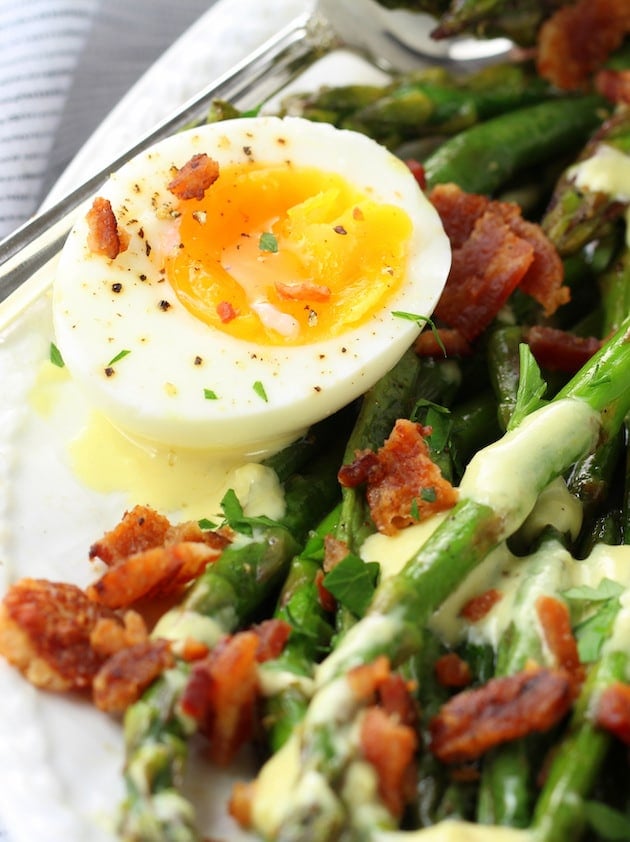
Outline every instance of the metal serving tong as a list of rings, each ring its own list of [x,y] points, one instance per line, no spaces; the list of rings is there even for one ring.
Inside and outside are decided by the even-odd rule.
[[[323,56],[339,49],[351,50],[361,55],[374,65],[390,72],[405,71],[430,63],[469,63],[472,67],[496,58],[497,53],[509,49],[509,43],[481,42],[468,55],[462,41],[438,45],[430,40],[427,16],[387,11],[372,0],[317,0],[311,12],[298,17],[231,70],[211,83],[99,173],[92,177],[49,209],[32,218],[0,243],[0,301],[2,301],[58,254],[80,210],[96,192],[109,175],[145,148],[187,126],[203,120],[213,100],[220,99],[232,102],[242,108],[252,108],[270,98]]]

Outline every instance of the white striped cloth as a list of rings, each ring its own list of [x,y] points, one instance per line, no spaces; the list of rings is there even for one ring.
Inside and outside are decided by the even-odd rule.
[[[0,0],[0,238],[9,234],[34,212],[62,170],[109,111],[147,68],[179,35],[213,4],[214,0],[46,0]],[[2,823],[0,815],[0,842],[10,842]]]
[[[8,234],[33,213],[64,167],[109,111],[151,63],[189,26],[213,4],[213,0],[31,0],[0,0],[0,238]]]

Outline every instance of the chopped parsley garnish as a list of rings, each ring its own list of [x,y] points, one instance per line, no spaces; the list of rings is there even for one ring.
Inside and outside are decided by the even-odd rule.
[[[392,315],[393,317],[415,322],[421,328],[428,324],[439,347],[446,358],[447,355],[446,349],[435,324],[432,319],[426,316],[405,311],[392,311]]]
[[[278,243],[277,238],[271,232],[266,232],[261,235],[259,241],[259,250],[272,253],[278,253]]]
[[[245,535],[252,536],[254,526],[270,527],[268,526],[276,526],[277,522],[272,519],[265,516],[245,516],[242,506],[234,490],[229,488],[221,501],[221,505],[224,515],[226,524],[235,531]]]
[[[519,347],[519,356],[520,374],[515,406],[507,426],[508,431],[514,429],[529,414],[544,404],[543,397],[548,386],[542,377],[537,363],[527,343],[521,343]]]
[[[112,358],[108,364],[108,367],[110,367],[131,353],[131,351],[126,349],[121,351]]]
[[[603,840],[614,840],[619,842],[630,839],[630,818],[623,813],[607,805],[597,801],[585,801],[582,806],[583,813],[590,828],[596,833],[597,837]]]
[[[61,354],[61,353],[55,344],[52,342],[50,343],[49,358],[51,363],[56,366],[60,368],[65,367],[65,363]]]
[[[218,399],[218,395],[212,389],[204,388],[204,398],[207,400],[216,400]]]
[[[372,599],[380,570],[380,565],[376,562],[365,562],[359,557],[350,553],[329,572],[323,579],[323,585],[339,602],[357,616],[363,616]]]
[[[268,402],[268,398],[264,386],[261,381],[255,381],[252,387],[254,391],[260,398],[266,402]]]
[[[431,428],[431,433],[425,437],[432,452],[438,454],[443,452],[448,443],[452,425],[450,409],[425,399],[419,399],[416,403],[412,412],[411,419]]]
[[[623,591],[623,586],[611,579],[604,577],[596,588],[586,585],[571,588],[562,592],[562,595],[565,599],[575,601],[601,602],[619,596]]]
[[[579,658],[582,663],[593,663],[598,659],[603,645],[609,638],[611,631],[619,610],[619,599],[611,598],[602,603],[596,613],[575,627],[575,635],[578,647]]]
[[[421,500],[425,502],[432,503],[436,501],[437,497],[436,489],[433,487],[426,487],[421,490],[420,496]]]

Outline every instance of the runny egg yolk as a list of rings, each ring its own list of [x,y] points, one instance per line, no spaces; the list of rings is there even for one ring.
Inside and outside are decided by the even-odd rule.
[[[403,281],[413,223],[405,211],[395,205],[376,202],[337,174],[307,166],[263,166],[251,163],[222,167],[218,178],[201,199],[185,199],[178,202],[180,247],[166,262],[166,275],[183,305],[197,317],[217,329],[244,340],[265,345],[300,345],[332,338],[363,323],[384,306]]]

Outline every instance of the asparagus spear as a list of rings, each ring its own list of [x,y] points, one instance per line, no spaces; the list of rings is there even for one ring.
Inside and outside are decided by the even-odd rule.
[[[552,150],[555,155],[578,148],[601,121],[603,101],[595,96],[564,97],[511,111],[478,124],[448,139],[424,161],[427,186],[431,187],[439,183],[454,182],[467,192],[493,194],[522,169],[539,165],[547,161]]]
[[[316,673],[317,688],[298,734],[301,768],[284,812],[275,818],[276,826],[256,828],[279,841],[336,839],[349,818],[347,808],[339,793],[341,781],[357,750],[351,735],[361,708],[346,678],[349,669],[385,654],[395,666],[422,647],[422,627],[430,614],[489,551],[515,531],[531,509],[540,491],[594,445],[600,435],[612,434],[630,407],[630,394],[625,386],[630,372],[630,316],[620,330],[547,407],[538,410],[495,445],[475,456],[461,483],[462,499],[399,574],[384,581],[379,587],[367,615],[348,632],[336,650],[321,664]],[[378,827],[391,827],[395,821],[382,809],[372,816]]]
[[[495,676],[511,675],[524,669],[529,660],[544,664],[544,645],[539,627],[532,619],[535,615],[537,598],[543,594],[557,596],[563,588],[563,579],[566,568],[572,561],[562,539],[551,529],[541,539],[539,548],[522,563],[527,566],[524,578],[515,596],[512,620],[498,645]],[[525,827],[529,824],[533,797],[533,785],[531,765],[527,756],[527,741],[520,740],[499,746],[484,759],[480,785],[477,818],[480,823]]]
[[[585,165],[605,164],[605,154],[619,155],[630,154],[630,108],[620,106],[601,126],[586,144],[576,164],[567,168],[557,182],[548,207],[541,220],[542,228],[562,255],[572,254],[602,234],[623,212],[628,202],[614,195],[614,184],[608,186],[602,181],[598,189],[591,189],[578,183],[578,174],[585,171]]]
[[[593,665],[577,700],[567,733],[555,754],[535,809],[532,825],[534,839],[538,842],[554,842],[559,839],[577,838],[584,827],[583,803],[594,785],[608,750],[611,739],[610,734],[594,725],[593,718],[600,694],[615,681],[627,681],[629,661],[625,636],[617,633],[616,628],[622,629],[627,617],[629,600],[627,590],[621,597],[613,612],[608,612],[609,641],[605,644],[598,662]]]
[[[308,475],[298,475],[285,485],[286,513],[281,522],[264,525],[251,537],[245,536],[228,547],[214,564],[209,566],[195,583],[183,603],[162,617],[154,633],[177,640],[192,637],[213,646],[224,635],[232,632],[251,619],[255,610],[274,594],[285,579],[291,558],[296,554],[312,523],[333,505],[338,494],[336,475],[339,456],[334,449],[325,458],[317,461]],[[127,796],[122,808],[120,830],[121,838],[135,842],[196,842],[199,838],[195,828],[193,807],[179,790],[189,739],[196,729],[196,723],[179,711],[178,702],[186,685],[188,668],[182,660],[172,669],[164,673],[125,714],[126,762],[124,772]]]

